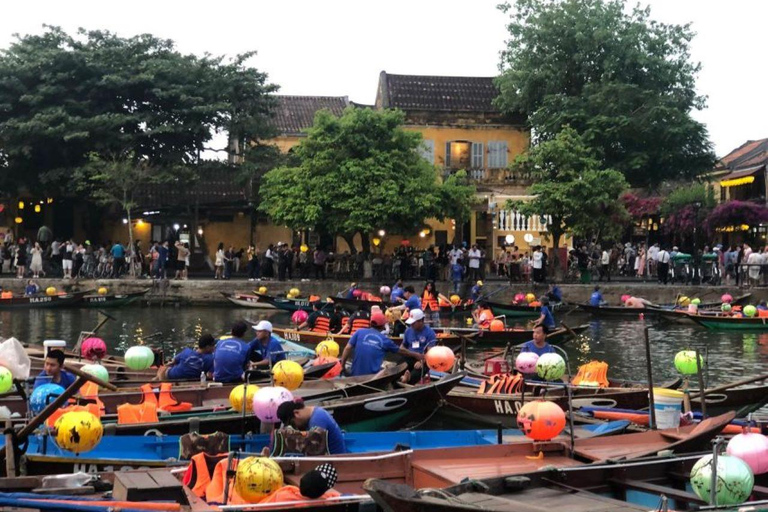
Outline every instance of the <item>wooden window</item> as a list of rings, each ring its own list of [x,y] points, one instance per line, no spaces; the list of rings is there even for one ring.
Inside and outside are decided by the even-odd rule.
[[[471,152],[471,167],[475,169],[484,168],[483,149],[483,143],[472,143]]]
[[[508,160],[507,159],[507,155],[508,149],[506,141],[493,141],[488,144],[489,155],[488,160],[488,168],[503,168],[507,167]]]

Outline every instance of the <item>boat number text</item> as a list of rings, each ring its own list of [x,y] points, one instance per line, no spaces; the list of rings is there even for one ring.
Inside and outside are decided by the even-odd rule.
[[[38,303],[51,302],[52,298],[50,297],[33,297],[29,298],[29,303]]]
[[[294,331],[284,331],[283,335],[282,337],[288,341],[299,342],[301,341],[299,333]]]
[[[74,466],[73,473],[82,472],[92,474],[103,472],[126,471],[137,469],[150,469],[150,466],[141,466],[137,467],[128,465],[124,466],[116,467],[112,465],[100,466],[96,464],[80,463],[75,463]]]
[[[512,403],[512,402],[504,400],[494,400],[494,404],[495,410],[497,414],[501,414],[516,415],[522,407],[521,403],[516,401]]]

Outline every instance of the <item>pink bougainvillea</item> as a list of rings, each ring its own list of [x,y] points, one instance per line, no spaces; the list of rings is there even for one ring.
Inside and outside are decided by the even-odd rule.
[[[768,208],[764,205],[747,201],[732,200],[721,204],[714,208],[704,221],[708,232],[712,233],[718,229],[733,226],[747,225],[752,227],[762,223],[768,222]]]
[[[621,199],[626,209],[633,218],[637,219],[659,214],[660,206],[662,202],[662,198],[658,197],[654,197],[642,198],[634,194],[628,192],[621,196]]]

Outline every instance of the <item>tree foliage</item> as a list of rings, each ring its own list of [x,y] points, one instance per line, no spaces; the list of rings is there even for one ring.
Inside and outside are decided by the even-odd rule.
[[[690,61],[689,46],[693,33],[688,25],[670,25],[653,21],[647,8],[625,9],[625,0],[516,0],[512,8],[508,3],[499,7],[511,15],[508,27],[510,37],[502,54],[502,74],[497,81],[500,91],[497,105],[507,112],[527,115],[536,140],[550,140],[566,126],[576,129],[605,167],[621,171],[633,186],[656,185],[665,179],[691,177],[711,168],[715,159],[705,126],[691,118],[691,110],[704,108],[705,102],[695,91],[695,79],[700,66]]]
[[[710,234],[714,233],[717,229],[722,228],[745,225],[752,227],[768,222],[768,209],[765,205],[747,201],[732,200],[720,204],[713,209],[705,219],[705,226]]]
[[[420,156],[421,134],[403,129],[404,115],[398,111],[377,111],[369,109],[348,108],[340,118],[325,111],[317,112],[313,126],[294,152],[300,162],[299,166],[277,168],[267,173],[262,182],[260,208],[276,222],[294,229],[313,229],[325,234],[339,234],[350,240],[357,232],[362,236],[364,250],[370,250],[367,242],[369,233],[381,229],[393,233],[410,234],[421,228],[425,220],[432,217],[444,218],[449,212],[455,215],[466,214],[473,188],[461,183],[461,175],[449,180],[441,187],[434,167]]]
[[[548,229],[552,236],[556,255],[560,238],[567,230],[577,236],[611,237],[618,234],[623,227],[617,221],[626,217],[626,211],[619,198],[628,186],[622,174],[614,170],[603,168],[601,162],[593,155],[592,151],[574,129],[566,127],[552,139],[541,142],[532,148],[528,153],[517,158],[514,165],[531,173],[535,182],[529,189],[529,193],[535,197],[528,202],[513,202],[507,205],[526,215],[549,215],[551,219]]]
[[[196,163],[216,130],[226,130],[239,139],[268,138],[271,133],[268,123],[272,101],[268,94],[277,88],[267,83],[266,75],[244,64],[251,54],[240,55],[230,61],[220,57],[185,55],[176,50],[173,42],[145,34],[127,38],[103,31],[80,31],[73,36],[56,27],[47,27],[42,34],[19,37],[0,57],[0,186],[36,190],[60,191],[75,170],[91,163],[94,154],[105,160],[130,153],[132,160],[153,169]]]
[[[629,215],[634,219],[639,219],[659,214],[663,199],[659,196],[645,197],[640,197],[632,193],[628,192],[621,196],[621,199]]]
[[[693,244],[694,233],[701,227],[703,219],[705,219],[716,205],[713,188],[705,183],[683,183],[670,192],[661,205],[661,214],[665,217],[663,226],[666,233],[672,236],[673,240],[681,244],[685,243],[689,240]]]

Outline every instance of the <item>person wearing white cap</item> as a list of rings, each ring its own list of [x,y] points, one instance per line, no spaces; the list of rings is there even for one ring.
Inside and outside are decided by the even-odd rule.
[[[409,312],[409,318],[405,321],[408,326],[404,334],[402,346],[412,352],[424,355],[428,349],[435,345],[437,341],[437,336],[433,329],[425,324],[425,315],[423,311],[419,309],[414,309]],[[410,368],[403,377],[403,381],[414,384],[421,380],[424,367],[421,359],[408,357],[407,362]]]
[[[251,351],[258,361],[253,364],[254,367],[267,367],[287,358],[279,341],[272,334],[273,329],[272,325],[269,321],[263,320],[253,327],[256,332],[256,339],[251,342],[250,347]]]

